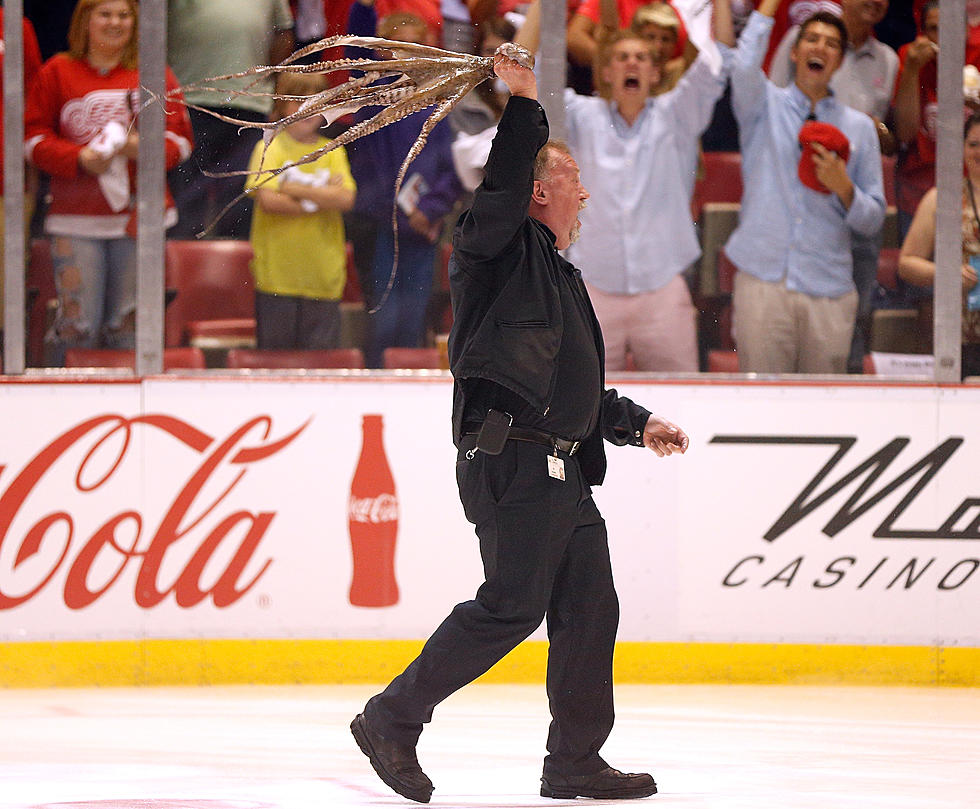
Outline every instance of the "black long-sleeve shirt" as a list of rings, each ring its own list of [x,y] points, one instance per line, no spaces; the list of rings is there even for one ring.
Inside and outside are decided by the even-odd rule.
[[[548,126],[542,107],[534,100],[513,96],[504,110],[485,170],[485,179],[475,193],[473,206],[460,217],[454,236],[454,253],[449,267],[454,319],[449,345],[450,365],[456,381],[453,421],[455,442],[460,442],[463,422],[483,419],[489,406],[508,411],[515,417],[515,424],[542,429],[565,438],[583,439],[581,464],[590,483],[600,483],[606,470],[602,438],[617,444],[642,444],[642,431],[650,412],[612,390],[604,391],[603,348],[599,327],[577,270],[556,251],[554,234],[545,225],[528,216],[535,155],[548,139]]]

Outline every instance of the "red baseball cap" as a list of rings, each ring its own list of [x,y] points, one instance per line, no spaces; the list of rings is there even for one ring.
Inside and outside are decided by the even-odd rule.
[[[801,182],[808,187],[821,193],[827,194],[831,193],[820,181],[817,177],[813,161],[814,150],[812,144],[819,143],[828,150],[836,153],[846,162],[849,156],[849,142],[846,136],[837,128],[829,123],[817,121],[809,121],[804,124],[799,133],[798,139],[802,151],[798,166],[798,175]]]

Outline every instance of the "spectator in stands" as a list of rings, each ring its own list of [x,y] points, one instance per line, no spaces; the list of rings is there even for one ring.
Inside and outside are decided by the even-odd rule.
[[[785,0],[780,5],[775,15],[771,35],[763,65],[763,69],[768,73],[774,55],[786,32],[790,27],[797,26],[818,11],[825,11],[840,16],[841,12],[839,0]],[[757,8],[760,4],[754,0],[733,0],[733,12],[737,15],[736,4],[740,2],[744,5]]]
[[[293,21],[287,0],[207,0],[168,0],[168,61],[184,86],[215,76],[247,70],[255,65],[275,64],[294,52]],[[192,157],[171,173],[170,179],[180,215],[179,225],[169,234],[175,238],[192,238],[213,224],[209,235],[242,239],[248,238],[252,202],[245,198],[217,223],[216,216],[239,195],[242,185],[241,177],[211,178],[205,172],[243,171],[262,131],[221,121],[206,112],[190,110],[196,145]],[[272,108],[271,97],[190,91],[186,101],[226,116],[251,122],[265,121]],[[251,77],[227,82],[229,90],[251,87],[253,93],[272,93],[273,84],[271,77],[254,83]]]
[[[510,96],[506,86],[500,79],[484,81],[456,107],[449,118],[457,134],[452,145],[453,162],[465,192],[473,192],[483,179],[484,167],[488,158],[497,123]],[[490,18],[478,27],[478,55],[491,56],[502,43],[512,41],[532,51],[536,49],[540,34],[540,1],[534,0],[530,6],[519,31],[515,30],[514,25],[502,17]]]
[[[980,265],[980,215],[977,210],[980,197],[980,113],[972,113],[964,126],[964,161],[966,170],[962,185],[962,261],[960,273],[964,296],[962,316],[962,377],[980,375],[980,293],[977,269]],[[935,249],[937,191],[934,186],[922,197],[902,247],[899,263],[899,274],[907,283],[920,287],[932,287],[936,278]],[[931,332],[933,314],[931,299],[922,306],[924,324]]]
[[[26,146],[27,160],[51,176],[51,199],[44,230],[54,237],[52,247],[58,302],[57,318],[48,339],[53,363],[61,364],[67,347],[134,348],[137,275],[133,193],[139,134],[130,128],[139,100],[139,76],[137,62],[137,9],[136,0],[79,0],[69,29],[69,52],[54,56],[43,65],[27,98]],[[184,107],[178,103],[167,104],[165,162],[171,168],[190,154],[192,144],[190,126]],[[165,222],[171,226],[178,217],[168,193]],[[177,89],[176,77],[167,70],[166,89]]]
[[[259,349],[331,349],[339,346],[341,330],[340,304],[346,280],[346,250],[342,212],[352,209],[356,188],[344,149],[338,147],[310,163],[291,165],[330,143],[318,132],[322,117],[315,115],[291,123],[270,142],[266,151],[262,142],[257,143],[250,162],[246,188],[254,188],[255,211],[251,223],[251,241],[254,252],[252,270],[256,280],[257,343]],[[285,73],[277,79],[277,96],[311,96],[327,88],[322,75]],[[300,100],[278,100],[273,107],[273,120],[281,120],[300,111]],[[271,180],[258,171],[291,166]]]
[[[881,152],[890,156],[895,151],[896,141],[886,123],[898,73],[898,57],[894,50],[876,39],[873,28],[885,17],[889,0],[842,0],[841,16],[847,30],[848,42],[841,66],[832,76],[830,88],[841,103],[872,116],[877,130]],[[848,361],[848,372],[862,373],[864,354],[869,350],[872,309],[872,298],[876,284],[878,261],[881,245],[881,229],[869,238],[857,233],[852,233],[852,248],[854,267],[854,279],[859,295],[858,315]],[[770,67],[769,77],[777,86],[785,86],[795,79],[795,67],[790,54],[799,32],[799,26],[793,26],[787,32],[777,49]]]
[[[625,29],[631,27],[636,13],[641,6],[647,4],[650,0],[615,0],[615,6],[618,18],[599,17],[601,0],[582,0],[568,24],[567,33],[567,45],[569,57],[576,64],[587,67],[592,67],[598,54],[598,46],[602,29]],[[679,29],[674,51],[669,58],[678,57],[682,55],[687,38],[683,24],[679,22]]]
[[[290,8],[294,21],[294,46],[299,49],[319,41],[327,36],[328,22],[325,0],[290,0]],[[301,61],[308,62],[315,61],[316,53],[314,56]]]
[[[426,44],[440,45],[440,34],[444,32],[443,0],[376,0],[376,11],[379,18],[398,12],[407,12],[421,18],[427,25]],[[326,8],[327,36],[348,33],[346,26],[352,6],[356,0],[324,0]],[[515,0],[486,0],[490,3],[510,3]],[[468,0],[469,5],[478,0]]]
[[[874,28],[884,17],[889,5],[888,0],[842,0],[840,15],[847,31],[848,43],[840,68],[832,76],[830,87],[837,99],[848,106],[866,113],[874,119],[882,154],[893,154],[897,144],[886,123],[892,98],[895,91],[899,64],[896,52],[875,37]],[[795,66],[791,54],[801,26],[793,24],[784,35],[775,52],[769,70],[769,77],[777,86],[784,87],[795,79]]]
[[[878,138],[871,118],[840,103],[828,88],[846,49],[847,31],[839,17],[820,11],[804,22],[791,54],[796,70],[794,83],[779,89],[762,73],[762,63],[778,0],[763,0],[739,38],[738,47],[724,54],[731,74],[733,106],[740,130],[744,187],[739,224],[724,249],[737,268],[734,287],[734,326],[741,371],[769,373],[845,373],[859,298],[853,280],[851,231],[870,237],[881,228],[885,208]],[[819,122],[817,142],[800,152],[800,130],[809,122]]]
[[[694,61],[697,55],[697,49],[688,38],[681,55],[675,57],[683,25],[677,11],[667,2],[653,2],[639,7],[634,14],[629,28],[648,43],[653,65],[659,69],[660,79],[651,90],[651,95],[658,95],[674,88],[685,71]],[[600,8],[613,6],[613,0],[600,0]]]
[[[474,53],[476,42],[476,29],[473,23],[469,6],[465,0],[441,0],[441,11],[443,19],[441,42],[443,48],[464,53]],[[495,12],[490,18],[497,16]]]
[[[704,152],[739,152],[738,129],[731,106],[731,91],[729,81],[721,98],[715,107],[712,120],[701,139],[701,147]],[[731,0],[731,12],[734,34],[737,38],[747,22],[749,16],[756,6],[754,0]]]
[[[624,370],[631,352],[635,370],[693,372],[698,370],[696,313],[683,272],[701,255],[689,208],[698,162],[698,137],[710,121],[713,108],[725,85],[723,73],[713,74],[706,58],[697,59],[673,90],[654,99],[649,94],[660,83],[662,67],[653,61],[647,40],[628,30],[620,33],[601,49],[597,64],[600,97],[584,97],[567,88],[565,92],[567,140],[593,199],[581,215],[581,238],[568,249],[568,258],[581,270],[604,335],[606,372]]]
[[[904,239],[918,205],[927,190],[935,184],[937,92],[937,63],[939,24],[938,0],[931,0],[923,6],[919,23],[919,33],[915,40],[899,49],[900,70],[894,100],[895,133],[901,147],[896,168],[895,181],[900,239]]]
[[[425,146],[410,165],[397,200],[398,242],[398,262],[392,282],[395,246],[391,217],[396,204],[394,190],[399,170],[412,145],[417,140],[428,113],[422,110],[357,140],[347,149],[358,191],[353,218],[361,220],[360,241],[373,231],[373,257],[369,269],[359,263],[359,269],[367,270],[362,285],[368,303],[374,311],[369,318],[369,336],[365,354],[367,367],[381,367],[384,349],[390,346],[419,347],[423,342],[426,311],[432,290],[436,253],[443,223],[462,191],[454,169],[451,152],[452,129],[444,119],[428,134]],[[372,0],[355,0],[348,23],[349,33],[418,43],[429,40],[428,27],[418,16],[399,12],[377,21]],[[374,114],[374,108],[359,113],[362,117]]]
[[[477,86],[474,91],[466,95],[454,109],[450,115],[450,122],[457,133],[474,134],[485,131],[497,123],[510,96],[502,81],[495,79],[488,79]],[[515,26],[504,17],[492,17],[483,22],[477,30],[476,54],[490,58],[501,44],[513,41],[517,32]],[[485,157],[490,153],[488,147]]]
[[[23,88],[30,88],[41,66],[41,55],[34,29],[29,20],[25,16],[22,27],[23,63]],[[5,285],[4,263],[3,258],[5,227],[4,202],[4,179],[3,150],[0,148],[0,352],[3,345]],[[29,228],[35,200],[36,186],[36,177],[28,167],[23,198],[24,207],[25,237]],[[5,49],[3,39],[3,10],[0,6],[0,146],[4,143],[3,92],[3,66]]]

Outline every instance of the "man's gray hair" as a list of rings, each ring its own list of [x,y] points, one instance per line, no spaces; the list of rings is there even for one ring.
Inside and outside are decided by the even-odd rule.
[[[539,181],[548,181],[550,178],[550,172],[554,165],[558,153],[566,155],[571,155],[571,151],[566,143],[560,140],[553,139],[546,142],[541,148],[536,156],[533,169],[533,179]]]

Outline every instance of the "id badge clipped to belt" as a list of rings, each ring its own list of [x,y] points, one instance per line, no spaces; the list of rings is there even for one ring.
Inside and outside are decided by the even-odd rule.
[[[474,449],[467,452],[467,457],[471,460],[477,450],[490,455],[499,455],[503,450],[509,435],[513,418],[511,414],[501,411],[490,409],[479,431]]]

